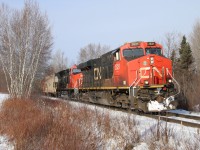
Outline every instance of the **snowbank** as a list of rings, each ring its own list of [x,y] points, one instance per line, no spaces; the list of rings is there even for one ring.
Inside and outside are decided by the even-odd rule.
[[[5,136],[0,136],[0,150],[14,150],[14,146],[9,142],[7,137]]]
[[[188,111],[180,109],[175,109],[177,110],[171,110],[167,112],[169,112],[181,114],[188,115],[196,116],[200,116],[200,112],[196,112]]]
[[[8,97],[8,94],[6,94],[0,93],[0,108],[2,103],[5,99],[9,98]]]
[[[14,150],[14,146],[9,142],[7,137],[5,136],[0,136],[0,150]],[[8,98],[8,94],[4,94],[0,93],[0,108],[1,106],[3,101]]]

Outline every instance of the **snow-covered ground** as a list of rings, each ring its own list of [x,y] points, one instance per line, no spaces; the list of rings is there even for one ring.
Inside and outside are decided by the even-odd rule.
[[[200,116],[200,112],[196,112],[188,111],[180,109],[176,109],[178,110],[170,110],[169,112],[180,114],[189,115],[196,116]]]
[[[7,137],[5,136],[0,136],[0,150],[14,150],[14,146],[9,142]]]
[[[134,150],[144,150],[148,149],[148,147],[146,141],[147,141],[151,138],[155,138],[156,136],[152,137],[153,132],[156,133],[156,131],[158,124],[158,120],[142,116],[131,114],[126,113],[124,112],[102,108],[91,105],[83,104],[75,102],[74,103],[73,101],[69,103],[73,105],[71,106],[78,107],[87,106],[87,108],[93,109],[97,109],[97,111],[100,111],[104,113],[104,114],[109,113],[110,117],[114,120],[121,118],[125,118],[131,117],[129,118],[135,119],[138,124],[136,127],[140,134],[142,139],[140,140],[143,142],[139,143],[135,148],[134,146]],[[199,140],[200,140],[200,130],[197,128],[187,127],[179,124],[173,123],[167,123],[167,127],[170,135],[171,133],[173,138],[168,140],[170,141],[170,146],[174,147],[177,149],[182,149],[186,148],[181,146],[181,145],[177,147],[177,143],[175,143],[179,141],[181,144],[181,141],[184,142],[186,141],[191,143],[196,141]],[[163,130],[163,133],[166,126],[166,122],[164,121],[160,121],[159,124],[161,128],[159,129],[162,130]],[[123,134],[127,134],[128,129],[125,129],[128,127],[124,127],[124,130],[127,132]],[[115,142],[119,142],[117,141],[113,142],[112,138],[111,140],[113,145],[117,145],[116,144]],[[183,114],[189,114],[189,112],[187,111],[180,111],[185,113]],[[177,141],[174,141],[173,139],[177,139]],[[125,120],[120,120],[122,121],[124,121]],[[118,122],[121,123],[120,121]]]
[[[0,134],[0,150],[14,150],[14,146],[8,141],[8,137],[2,135],[2,137]],[[0,93],[0,108],[1,106],[3,101],[7,99],[8,98],[8,94],[4,94]]]
[[[181,150],[187,148],[191,148],[186,146],[190,146],[193,150],[197,143],[197,146],[199,149],[200,145],[200,130],[199,128],[187,127],[180,124],[172,123],[167,123],[164,121],[160,121],[150,118],[147,117],[130,114],[124,112],[97,107],[92,105],[84,104],[72,101],[68,102],[76,109],[83,107],[86,107],[93,110],[106,114],[108,113],[112,121],[113,120],[117,120],[120,124],[124,125],[124,130],[122,134],[126,134],[130,137],[131,136],[127,134],[132,134],[128,129],[127,124],[123,123],[124,119],[121,118],[128,118],[128,117],[135,120],[136,121],[138,125],[136,127],[139,132],[141,138],[141,142],[137,144],[136,145],[133,149],[136,150],[145,150],[149,149],[149,141],[154,141],[155,138],[157,138],[157,129],[158,124],[159,124],[162,136],[161,141],[156,141],[155,139],[156,148],[157,149],[169,149],[171,148],[166,147],[166,145],[172,148],[171,149],[176,149]],[[116,148],[119,141],[119,139],[115,139],[114,137],[110,137],[112,138],[108,140],[108,147],[112,148],[114,147]],[[199,113],[196,113],[183,110],[175,110],[171,112],[177,112],[189,115],[193,115],[200,116]],[[164,143],[165,138],[165,134],[168,134],[169,140],[168,138],[169,143]],[[168,133],[165,133],[165,129],[167,126],[167,129]],[[53,98],[54,101],[57,98]],[[154,149],[155,147],[154,147],[150,149]]]
[[[97,111],[103,114],[109,114],[111,121],[114,121],[120,124],[121,128],[119,129],[123,129],[122,134],[126,135],[127,133],[127,137],[130,137],[134,135],[130,135],[128,134],[133,134],[133,132],[129,132],[129,127],[122,121],[125,121],[124,118],[129,118],[134,119],[137,123],[135,127],[136,127],[138,132],[139,132],[141,138],[140,143],[135,144],[133,149],[136,150],[147,150],[149,149],[149,145],[148,141],[156,137],[156,135],[153,136],[153,132],[155,135],[158,124],[158,120],[153,119],[146,117],[136,115],[123,112],[119,111],[116,111],[91,105],[84,104],[71,101],[69,103],[75,108],[86,107],[93,110]],[[169,134],[173,134],[174,135],[170,135],[169,144],[177,149],[184,149],[181,142],[189,142],[190,144],[197,141],[198,140],[200,140],[200,130],[197,128],[187,127],[179,124],[173,123],[167,123],[167,127],[169,131],[168,135]],[[5,136],[0,136],[0,150],[13,150],[14,146],[9,142],[7,137]],[[113,137],[109,137],[107,140],[107,145],[108,149],[119,149],[117,145],[120,140],[119,138]],[[2,102],[2,101],[6,99],[9,96],[5,94],[0,94],[0,107]],[[166,126],[166,122],[160,120],[159,124],[162,128],[159,130],[163,130]],[[182,110],[175,110],[171,112],[179,112],[185,114],[195,114]],[[165,146],[161,141],[158,145],[162,146],[161,147]],[[198,112],[194,115],[200,115]],[[174,139],[178,139],[175,142]],[[56,98],[53,99],[56,100]]]
[[[97,110],[106,113],[104,114],[109,113],[110,115],[113,119],[120,118],[129,117],[135,119],[138,124],[137,128],[141,137],[143,142],[138,145],[139,146],[134,147],[134,150],[143,150],[148,149],[147,144],[145,141],[153,131],[154,130],[156,129],[158,124],[158,120],[142,116],[131,114],[131,115],[127,113],[119,111],[110,110],[105,108],[101,108],[90,105],[87,105],[88,108],[93,109],[99,109]],[[179,139],[181,141],[187,141],[189,140],[193,141],[197,140],[192,138],[196,137],[195,138],[200,137],[199,129],[197,128],[187,127],[179,124],[173,123],[167,123],[168,130],[174,131],[173,132],[173,136],[175,139]],[[78,103],[74,102],[69,102],[74,105],[72,106],[80,107],[85,104]],[[166,122],[162,121],[160,121],[160,125],[162,126],[160,130],[165,130],[162,128],[165,128],[166,124]],[[185,114],[191,114],[187,111],[180,110],[175,112],[181,112]],[[175,142],[173,141],[171,141],[172,146],[176,147],[177,146]],[[185,149],[182,147],[178,147],[178,149]],[[129,131],[127,130],[125,129],[125,131]]]
[[[5,99],[9,98],[8,97],[8,94],[6,94],[0,93],[0,108],[2,103]]]

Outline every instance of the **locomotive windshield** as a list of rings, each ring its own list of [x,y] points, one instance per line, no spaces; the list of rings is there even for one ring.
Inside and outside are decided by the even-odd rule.
[[[81,72],[81,70],[76,68],[72,70],[73,74],[77,74]]]
[[[123,50],[123,56],[126,58],[124,59],[130,60],[140,57],[144,55],[143,49],[141,48],[136,48],[134,49],[127,49]]]
[[[161,50],[160,48],[148,48],[144,49],[146,50],[146,55],[150,54],[154,54],[162,56],[160,55],[162,55]]]

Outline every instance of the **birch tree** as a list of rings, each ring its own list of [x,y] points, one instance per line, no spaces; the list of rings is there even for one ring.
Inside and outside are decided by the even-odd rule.
[[[33,83],[37,72],[40,67],[42,67],[48,56],[51,51],[52,44],[52,40],[51,31],[49,26],[48,17],[44,14],[42,14],[37,3],[32,1],[26,1],[23,8],[20,10],[16,10],[10,9],[6,6],[3,3],[0,8],[0,60],[2,64],[3,71],[6,77],[7,87],[11,97],[26,98],[30,96],[33,87]]]

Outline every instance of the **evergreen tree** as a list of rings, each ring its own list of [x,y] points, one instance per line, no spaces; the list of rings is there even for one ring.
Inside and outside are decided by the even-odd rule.
[[[187,41],[185,36],[184,35],[179,49],[180,59],[179,64],[181,69],[185,70],[189,70],[189,68],[193,61],[191,49],[189,43]]]
[[[172,52],[170,58],[172,61],[173,67],[176,63],[177,59],[176,58],[176,54],[175,50],[172,50]]]

